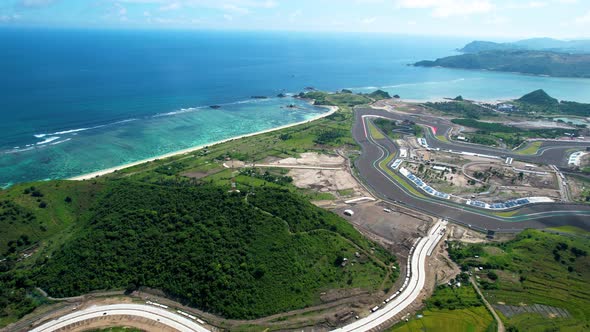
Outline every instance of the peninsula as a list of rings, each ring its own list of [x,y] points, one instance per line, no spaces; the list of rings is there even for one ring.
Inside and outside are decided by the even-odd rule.
[[[564,41],[546,38],[524,40],[511,43],[498,43],[487,41],[474,41],[457,50],[463,54],[439,58],[433,61],[427,60],[416,62],[414,66],[427,67],[438,67],[511,72],[558,77],[571,77],[586,78],[590,77],[590,41],[585,40],[571,41]]]

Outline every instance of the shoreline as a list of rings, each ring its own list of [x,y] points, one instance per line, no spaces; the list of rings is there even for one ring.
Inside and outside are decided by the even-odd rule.
[[[337,106],[316,105],[320,107],[326,108],[330,111],[314,117],[310,119],[269,129],[247,134],[232,137],[218,141],[205,144],[184,149],[175,151],[161,155],[137,161],[97,171],[69,178],[65,180],[78,181],[87,180],[113,173],[120,170],[132,167],[157,160],[185,154],[197,151],[207,147],[225,143],[234,140],[254,136],[271,132],[315,121],[333,114],[340,109]]]

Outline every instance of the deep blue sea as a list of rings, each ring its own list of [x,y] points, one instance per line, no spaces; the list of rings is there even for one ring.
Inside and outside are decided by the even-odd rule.
[[[0,188],[18,182],[71,177],[222,139],[305,120],[327,111],[290,99],[251,100],[252,95],[276,96],[280,92],[296,93],[308,86],[330,91],[347,88],[363,92],[381,88],[407,99],[436,99],[461,95],[467,98],[489,100],[516,97],[541,87],[559,99],[590,102],[590,80],[537,77],[517,74],[411,67],[409,63],[455,54],[454,50],[471,41],[463,38],[413,37],[391,35],[229,32],[0,29]],[[302,107],[295,110],[283,107],[296,102]],[[214,110],[207,106],[221,104],[222,109]]]

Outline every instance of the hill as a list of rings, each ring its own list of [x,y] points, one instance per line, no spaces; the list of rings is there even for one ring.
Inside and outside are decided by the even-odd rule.
[[[421,61],[414,64],[415,66],[430,67],[441,67],[463,69],[471,69],[523,73],[527,74],[553,76],[558,77],[571,77],[590,78],[590,55],[586,54],[569,54],[544,51],[508,50],[493,50],[476,53],[470,53],[442,58],[432,61]]]
[[[487,41],[474,41],[466,45],[458,51],[465,53],[475,53],[496,50],[526,50],[549,51],[568,53],[590,53],[590,40],[577,40],[567,41],[548,38],[532,38],[509,43],[499,43]]]
[[[76,232],[68,242],[35,272],[32,280],[52,296],[63,297],[79,295],[95,290],[122,289],[135,289],[141,286],[162,290],[169,295],[193,306],[231,318],[255,318],[311,305],[319,301],[319,294],[325,287],[336,288],[360,287],[370,290],[378,289],[386,274],[383,263],[374,256],[364,254],[370,251],[371,245],[348,224],[332,213],[319,209],[303,199],[281,189],[261,188],[252,195],[233,193],[215,186],[160,186],[123,181],[112,185],[98,202],[94,213],[80,232]],[[344,257],[353,258],[357,251],[363,253],[365,263],[341,267],[339,261]]]
[[[525,95],[513,102],[521,111],[541,113],[549,113],[563,115],[569,115],[582,116],[586,117],[590,116],[590,104],[567,101],[559,101],[549,95],[543,90],[540,89]]]
[[[518,99],[517,101],[530,104],[537,105],[556,106],[560,103],[558,100],[550,96],[543,90],[539,89],[525,95]]]

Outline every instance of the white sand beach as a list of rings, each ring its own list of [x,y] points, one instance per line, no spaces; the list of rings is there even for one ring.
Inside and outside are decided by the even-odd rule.
[[[193,152],[202,149],[207,146],[211,146],[242,138],[253,136],[279,130],[314,121],[328,116],[336,112],[339,108],[336,106],[321,106],[329,109],[329,112],[317,116],[311,119],[278,127],[257,132],[234,137],[202,145],[180,150],[150,158],[114,167],[90,173],[70,178],[69,180],[73,180],[78,181],[91,179],[108,174],[113,173],[116,171],[153,161]]]

